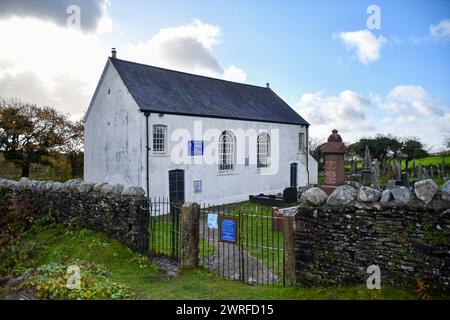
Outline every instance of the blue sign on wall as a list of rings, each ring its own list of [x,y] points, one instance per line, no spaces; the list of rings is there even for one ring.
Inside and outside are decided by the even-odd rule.
[[[220,241],[227,242],[235,243],[237,242],[238,230],[238,220],[235,218],[225,217],[221,217],[220,220]]]
[[[204,149],[204,141],[200,140],[190,140],[188,141],[189,145],[189,154],[190,156],[194,156],[203,155]]]

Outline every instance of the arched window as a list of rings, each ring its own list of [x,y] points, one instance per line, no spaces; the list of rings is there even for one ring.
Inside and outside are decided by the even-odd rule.
[[[266,133],[262,133],[258,135],[257,140],[257,168],[266,168],[270,166],[270,138],[268,134]]]
[[[219,149],[218,153],[219,157],[219,163],[218,167],[219,171],[230,171],[234,170],[235,160],[235,138],[233,134],[229,131],[225,131],[220,135],[219,142]]]

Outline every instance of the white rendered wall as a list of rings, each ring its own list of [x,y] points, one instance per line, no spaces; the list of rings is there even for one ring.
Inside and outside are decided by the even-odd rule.
[[[305,128],[297,125],[293,125],[224,119],[196,117],[166,114],[161,117],[157,114],[152,114],[149,118],[150,132],[150,144],[152,135],[152,128],[154,124],[162,124],[168,127],[168,152],[164,155],[154,154],[150,150],[150,195],[167,197],[169,193],[168,172],[175,169],[185,170],[185,201],[218,204],[229,203],[248,200],[248,195],[262,193],[280,193],[285,188],[290,186],[290,163],[298,163],[297,176],[297,186],[303,186],[307,184],[307,176],[305,154],[298,151],[298,140],[299,132],[305,132]],[[257,168],[256,163],[247,166],[243,163],[236,165],[234,172],[225,174],[220,173],[216,164],[175,164],[172,160],[172,151],[175,146],[187,145],[187,141],[172,141],[172,135],[175,130],[182,128],[190,132],[192,140],[202,140],[202,137],[194,137],[194,122],[202,124],[203,133],[209,129],[228,130],[232,131],[238,129],[246,130],[253,129],[257,131],[261,129],[266,130],[271,134],[271,143],[275,143],[275,137],[270,133],[276,129],[279,133],[279,158],[278,169],[270,174],[270,170],[266,170],[266,174],[262,174]],[[310,183],[317,183],[317,163],[311,156],[309,160],[310,176]],[[202,193],[194,193],[194,180],[202,180]],[[202,160],[202,156],[196,156],[191,158],[193,162]],[[273,169],[278,167],[272,164]],[[247,142],[247,155],[249,147]],[[205,147],[209,143],[205,141]]]
[[[142,159],[141,155],[142,151],[141,128],[143,116],[134,100],[126,88],[113,66],[108,62],[107,69],[99,86],[95,97],[86,117],[85,132],[84,175],[85,182],[97,182],[120,183],[127,186],[132,185],[141,185]]]

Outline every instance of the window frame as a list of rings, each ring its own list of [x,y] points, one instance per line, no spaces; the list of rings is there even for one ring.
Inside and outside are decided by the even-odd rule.
[[[256,146],[257,150],[257,168],[258,170],[262,170],[270,168],[271,164],[270,158],[271,154],[271,144],[270,135],[266,132],[261,132],[257,137],[257,141]],[[265,162],[264,164],[261,160],[261,156],[265,158]],[[265,141],[260,141],[261,139],[265,139]]]
[[[220,134],[218,142],[218,164],[217,168],[219,173],[224,173],[235,172],[236,160],[236,138],[234,134],[229,130],[225,130]],[[222,140],[227,139],[227,142]]]
[[[153,154],[160,155],[168,154],[167,153],[167,149],[168,145],[167,141],[168,129],[167,125],[161,124],[153,124],[152,129],[152,148]],[[160,128],[164,129],[162,137],[155,137],[156,133],[156,130]],[[158,144],[159,146],[163,146],[164,150],[156,150],[155,146]],[[155,141],[155,139],[163,140],[162,141],[162,143],[160,142]]]
[[[305,153],[305,133],[303,132],[299,132],[298,137],[298,147],[299,153]]]

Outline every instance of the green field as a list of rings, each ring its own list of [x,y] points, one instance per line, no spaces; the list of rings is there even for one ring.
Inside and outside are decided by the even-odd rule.
[[[444,158],[446,168],[447,168],[448,171],[450,168],[450,155],[441,156],[439,155],[432,155],[427,157],[415,159],[415,162],[416,166],[421,165],[425,167],[436,166],[441,165],[442,161],[442,158]],[[351,168],[351,164],[348,162],[346,162],[345,167],[348,172]],[[358,170],[363,168],[363,162],[359,161],[357,165]],[[406,169],[406,164],[405,160],[402,160],[402,170]],[[410,170],[412,166],[412,160],[410,160],[408,165],[409,169]],[[390,163],[394,161],[392,160],[387,162]]]
[[[107,276],[113,284],[128,287],[131,292],[129,298],[136,299],[416,299],[415,294],[386,285],[380,290],[367,290],[364,285],[345,287],[286,288],[267,286],[251,286],[236,281],[226,280],[204,270],[182,270],[176,275],[170,277],[160,270],[145,257],[134,252],[115,240],[111,240],[103,234],[88,230],[81,230],[55,224],[40,226],[36,226],[22,237],[15,247],[33,248],[27,252],[21,252],[19,256],[24,258],[15,262],[13,272],[20,274],[27,269],[50,264],[47,268],[51,270],[54,263],[67,264],[74,259],[82,259],[88,263],[101,265],[106,271]],[[41,285],[40,290],[51,290],[57,297],[63,291],[54,281],[50,272],[46,287]],[[0,294],[2,298],[10,298],[11,292],[2,287]],[[61,281],[60,286],[65,285],[65,281]]]

